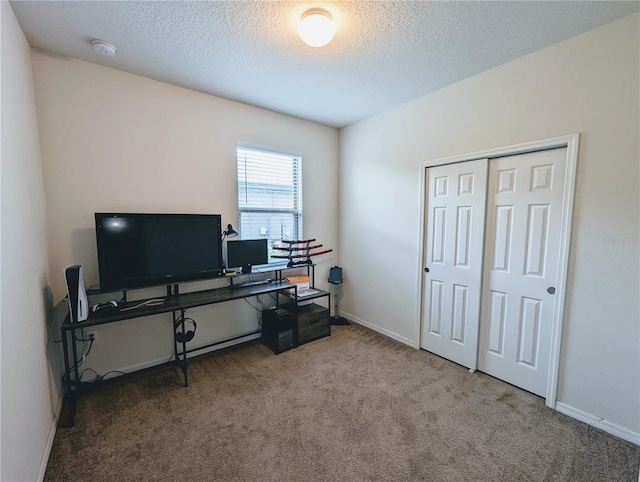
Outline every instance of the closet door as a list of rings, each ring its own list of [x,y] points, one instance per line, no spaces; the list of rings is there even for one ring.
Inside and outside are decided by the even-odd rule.
[[[559,278],[559,263],[567,150],[563,148],[490,159],[489,176],[481,327],[478,369],[484,372],[539,395],[546,396],[549,373],[554,317],[556,306],[555,288]]]
[[[421,347],[427,350],[474,370],[477,364],[478,334],[479,329],[484,229],[487,176],[487,159],[426,168],[426,244],[423,280],[423,307],[421,325]]]

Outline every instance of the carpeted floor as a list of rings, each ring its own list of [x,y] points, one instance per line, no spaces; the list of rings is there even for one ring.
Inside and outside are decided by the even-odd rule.
[[[332,327],[332,335],[277,356],[257,342],[190,359],[190,386],[183,389],[179,369],[171,367],[142,374],[99,388],[79,401],[75,428],[58,427],[45,477],[46,481],[134,481],[139,480],[248,481],[638,481],[640,448],[544,407],[543,399],[480,373],[474,373],[431,354],[410,348],[357,325]]]

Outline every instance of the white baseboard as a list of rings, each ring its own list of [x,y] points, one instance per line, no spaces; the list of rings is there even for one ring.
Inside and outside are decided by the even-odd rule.
[[[607,421],[601,418],[582,411],[561,402],[556,402],[556,409],[557,411],[608,433],[619,438],[640,446],[640,434],[636,433]]]
[[[43,481],[56,434],[58,422],[60,418],[63,403],[64,393],[61,392],[53,411],[53,419],[50,426],[40,464],[36,480],[39,482]]]
[[[340,315],[346,318],[347,320],[352,321],[360,325],[364,326],[385,336],[407,345],[415,349],[415,343],[410,339],[400,336],[395,333],[385,329],[372,324],[353,315],[340,311]]]

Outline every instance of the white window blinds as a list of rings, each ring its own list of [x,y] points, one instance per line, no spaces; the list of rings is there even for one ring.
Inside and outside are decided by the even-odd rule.
[[[293,155],[242,147],[237,147],[238,186],[238,203],[240,218],[240,229],[241,239],[256,239],[267,238],[270,252],[273,242],[281,240],[294,240],[302,238],[302,193],[301,158]],[[271,263],[279,260],[270,258]]]

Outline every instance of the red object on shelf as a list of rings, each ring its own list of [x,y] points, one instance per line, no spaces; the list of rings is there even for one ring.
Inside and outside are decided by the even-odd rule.
[[[311,243],[316,241],[315,237],[310,239],[293,241],[287,240],[280,241],[290,246],[274,246],[274,249],[288,252],[288,254],[276,255],[270,256],[273,258],[289,260],[288,267],[292,267],[300,265],[312,265],[311,257],[320,255],[332,252],[332,249],[324,249],[326,250],[312,252],[313,249],[317,249],[322,247],[322,244],[311,245]],[[302,246],[294,246],[296,245],[304,245]]]
[[[280,247],[274,246],[273,249],[291,252],[294,251],[304,251],[319,248],[323,246],[321,243],[317,245],[305,247],[296,247],[298,248],[290,247]]]

